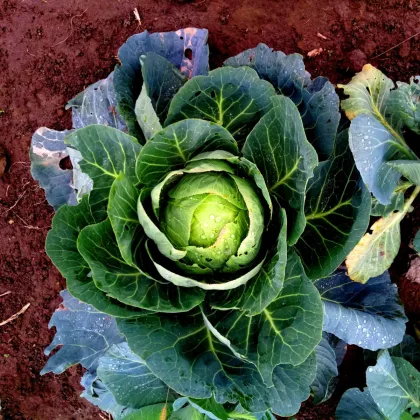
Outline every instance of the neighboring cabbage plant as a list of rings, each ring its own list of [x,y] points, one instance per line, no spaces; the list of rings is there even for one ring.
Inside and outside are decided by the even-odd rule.
[[[120,63],[109,77],[89,87],[70,102],[74,129],[62,132],[41,128],[34,134],[31,152],[33,176],[39,180],[56,211],[46,245],[47,253],[68,282],[62,309],[55,313],[51,322],[58,330],[48,353],[58,345],[63,347],[50,358],[43,372],[60,372],[79,362],[87,369],[82,381],[85,397],[118,419],[273,419],[273,415],[290,416],[298,412],[301,402],[313,394],[317,403],[327,400],[334,389],[346,342],[374,351],[394,346],[402,340],[406,319],[387,273],[362,284],[352,282],[339,267],[367,230],[372,202],[352,159],[346,130],[339,132],[339,102],[333,86],[322,76],[311,81],[300,55],[275,52],[263,44],[227,60],[224,67],[208,71],[207,31],[188,28],[177,32],[133,35],[119,50]],[[62,171],[59,161],[69,155],[74,169]]]
[[[362,391],[357,388],[351,388],[344,393],[337,408],[336,415],[337,420],[415,420],[420,414],[420,346],[413,337],[406,335],[400,344],[388,350],[383,350],[376,354],[368,354],[367,361],[369,366],[366,372],[366,379],[367,387]]]
[[[412,147],[416,147],[420,139],[420,76],[411,78],[410,83],[397,82],[395,86],[393,81],[368,63],[347,85],[339,85],[349,97],[342,102],[342,106],[351,122],[349,132],[350,146],[358,169],[365,184],[374,197],[371,214],[377,218],[370,228],[370,232],[365,235],[348,257],[346,263],[351,279],[360,282],[365,282],[370,278],[381,274],[390,267],[400,248],[400,222],[412,209],[412,205],[420,191],[420,160],[408,144],[409,140]]]

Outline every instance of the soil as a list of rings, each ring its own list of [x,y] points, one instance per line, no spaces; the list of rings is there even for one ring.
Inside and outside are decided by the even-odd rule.
[[[224,59],[261,42],[287,53],[298,52],[306,56],[309,51],[322,48],[321,54],[306,60],[308,70],[314,75],[324,75],[334,83],[345,82],[368,61],[382,69],[392,78],[405,81],[417,71],[420,58],[420,35],[387,52],[390,48],[414,35],[418,28],[420,5],[419,0],[297,0],[291,1],[271,0],[206,0],[184,1],[156,0],[118,0],[111,2],[103,0],[0,0],[0,148],[4,147],[7,160],[6,172],[0,179],[0,320],[6,320],[29,303],[28,309],[14,320],[0,327],[0,382],[1,416],[4,420],[81,419],[100,419],[100,412],[78,396],[82,389],[79,384],[81,369],[76,367],[57,377],[51,374],[41,377],[39,373],[46,361],[43,351],[52,339],[54,331],[48,329],[48,321],[60,302],[59,293],[66,285],[45,254],[44,243],[53,212],[46,202],[43,192],[31,178],[28,152],[32,133],[41,125],[61,130],[71,126],[70,112],[64,112],[64,104],[86,86],[106,76],[113,69],[118,48],[130,35],[146,29],[150,31],[167,31],[189,26],[208,27],[212,67],[220,65]],[[403,223],[401,252],[392,271],[395,280],[404,286],[402,296],[412,317],[419,317],[418,284],[408,281],[405,275],[414,254],[408,243],[419,225],[420,215],[417,210]],[[337,395],[326,404],[315,408],[310,401],[304,404],[298,419],[333,419]],[[356,378],[348,374],[343,376],[338,393],[343,392],[346,386],[363,385],[363,375]],[[135,6],[140,13],[141,23],[135,20],[133,13]]]

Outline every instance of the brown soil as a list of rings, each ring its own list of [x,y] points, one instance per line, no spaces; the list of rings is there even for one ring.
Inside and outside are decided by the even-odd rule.
[[[53,212],[46,202],[43,192],[30,177],[28,152],[32,133],[40,125],[62,130],[70,127],[70,113],[64,111],[63,104],[87,85],[107,75],[113,68],[118,47],[131,35],[141,30],[166,31],[188,26],[207,27],[210,32],[211,66],[220,65],[225,58],[262,42],[287,53],[298,52],[305,55],[313,49],[322,47],[324,51],[317,57],[306,60],[309,71],[329,77],[333,83],[344,82],[369,59],[411,36],[418,30],[420,7],[418,0],[296,0],[292,1],[270,0],[206,0],[184,1],[154,0],[118,0],[111,2],[103,0],[2,0],[0,4],[0,146],[4,146],[9,163],[4,176],[0,178],[0,320],[5,320],[29,303],[27,311],[0,329],[0,383],[1,415],[4,420],[61,419],[99,419],[99,412],[77,395],[82,391],[79,382],[81,370],[76,367],[59,376],[48,375],[40,377],[39,372],[47,360],[42,351],[50,342],[54,332],[48,330],[48,321],[60,301],[58,294],[66,285],[45,254],[43,247]],[[420,58],[420,36],[371,61],[393,78],[405,80],[418,69]],[[297,419],[333,419],[335,400],[316,408],[309,401],[304,406]],[[395,272],[399,276],[407,271],[409,247],[404,246]],[[414,229],[409,219],[403,230],[403,244],[407,243]],[[142,21],[140,27],[133,15],[134,6],[138,8]],[[326,40],[316,36],[318,32],[325,36]],[[418,218],[410,220],[418,226]]]

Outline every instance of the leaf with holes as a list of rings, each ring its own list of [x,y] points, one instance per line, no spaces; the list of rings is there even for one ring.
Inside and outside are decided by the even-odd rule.
[[[150,52],[141,57],[143,84],[141,92],[136,102],[135,111],[138,122],[145,136],[146,140],[150,139],[154,134],[162,128],[162,123],[166,118],[171,101],[174,95],[186,81],[187,77],[168,61],[160,55]]]
[[[399,250],[401,238],[400,233],[400,223],[411,207],[411,205],[420,190],[418,186],[413,192],[411,196],[405,203],[402,211],[394,212],[385,217],[378,219],[370,228],[371,232],[366,233],[360,241],[347,257],[346,264],[350,278],[355,281],[363,283],[367,281],[372,277],[378,276],[388,269],[396,256]]]
[[[179,70],[189,77],[208,73],[208,50],[207,41],[208,33],[206,29],[187,28],[174,32],[168,32],[151,34],[146,31],[132,36],[121,46],[118,52],[118,57],[121,64],[116,66],[114,74],[114,83],[118,105],[118,111],[126,123],[129,133],[138,139],[142,145],[145,141],[145,137],[138,124],[135,112],[135,103],[142,89],[143,81],[140,58],[149,52],[153,52],[163,57]],[[188,48],[194,55],[191,59],[187,57],[185,52]]]
[[[97,311],[90,306],[80,302],[69,294],[67,290],[61,293],[63,300],[63,308],[56,310],[49,324],[50,327],[55,326],[57,330],[56,334],[52,342],[45,351],[48,356],[58,345],[63,346],[48,361],[46,365],[40,373],[43,374],[50,372],[61,373],[71,366],[80,363],[84,368],[95,370],[98,365],[100,359],[109,349],[113,344],[117,344],[123,342],[124,338],[118,330],[116,326],[115,318],[112,318],[103,313]]]

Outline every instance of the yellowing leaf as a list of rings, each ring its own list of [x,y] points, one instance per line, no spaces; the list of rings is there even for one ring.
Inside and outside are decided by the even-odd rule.
[[[376,221],[370,228],[371,233],[366,233],[360,241],[347,257],[346,262],[349,277],[353,280],[361,283],[365,283],[371,278],[382,274],[391,264],[398,252],[401,240],[400,235],[400,223],[411,207],[414,200],[420,192],[420,187],[416,187],[405,203],[402,211],[393,213]]]
[[[167,420],[167,405],[166,403],[162,409],[159,420]]]
[[[357,73],[347,85],[338,84],[338,87],[344,89],[344,93],[350,96],[342,102],[342,106],[347,116],[350,120],[354,119],[357,115],[362,114],[372,115],[379,119],[381,122],[386,124],[384,114],[389,96],[390,90],[394,88],[394,83],[379,70],[370,64],[365,64],[361,72]]]
[[[391,264],[399,250],[400,242],[400,223],[405,214],[404,212],[391,213],[391,214],[376,221],[371,227],[372,233],[366,233],[360,241],[347,257],[346,264],[350,278],[355,281],[362,283],[366,282],[371,278],[382,274]]]

